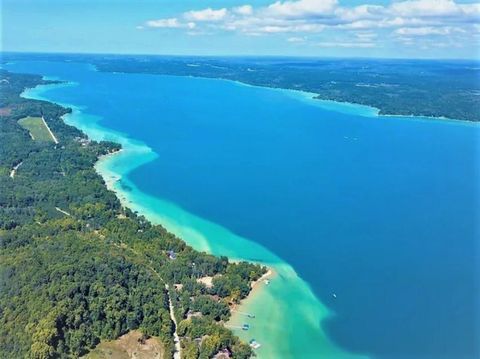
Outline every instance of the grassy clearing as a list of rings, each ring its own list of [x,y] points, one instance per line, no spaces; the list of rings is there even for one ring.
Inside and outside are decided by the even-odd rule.
[[[19,120],[18,122],[21,126],[29,131],[32,137],[35,141],[54,142],[54,139],[43,122],[42,118],[38,117],[32,117],[28,116]]]
[[[163,356],[163,346],[157,338],[150,338],[144,342],[140,342],[141,333],[138,331],[132,331],[115,340],[103,342],[101,343],[93,350],[83,358],[88,359],[129,359],[133,358],[140,359],[161,359]]]

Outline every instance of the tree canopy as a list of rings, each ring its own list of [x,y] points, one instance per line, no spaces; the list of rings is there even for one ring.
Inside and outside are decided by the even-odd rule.
[[[33,75],[14,74],[0,70],[0,201],[0,358],[69,358],[84,355],[102,340],[115,339],[131,330],[138,329],[146,335],[159,337],[164,345],[166,358],[171,357],[174,351],[173,334],[175,327],[169,312],[169,297],[173,302],[184,358],[209,358],[221,350],[229,350],[234,358],[247,358],[253,354],[251,349],[222,325],[230,316],[229,304],[248,296],[251,281],[258,279],[265,271],[264,266],[248,263],[230,263],[226,257],[217,257],[196,251],[180,239],[121,205],[115,194],[107,189],[103,180],[93,168],[98,157],[117,150],[121,147],[115,143],[89,141],[81,131],[64,123],[61,117],[71,111],[50,102],[25,99],[19,96],[25,88],[50,82]],[[26,130],[16,123],[21,117],[43,116],[60,143],[33,141]],[[214,276],[213,285],[210,289],[196,280],[201,276]],[[191,312],[199,313],[197,318],[189,319]],[[168,255],[172,250],[175,254],[175,260]],[[12,170],[21,163],[13,175]]]

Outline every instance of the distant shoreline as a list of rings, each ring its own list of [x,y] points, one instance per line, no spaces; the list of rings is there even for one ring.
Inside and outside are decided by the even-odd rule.
[[[443,116],[436,116],[418,115],[414,113],[408,114],[386,113],[374,106],[360,103],[346,101],[342,101],[326,98],[322,98],[320,94],[303,90],[285,87],[277,87],[265,85],[257,85],[239,80],[230,79],[223,77],[213,77],[189,75],[166,74],[156,73],[131,72],[123,71],[111,71],[99,70],[96,65],[90,64],[99,72],[109,73],[134,74],[144,74],[162,76],[187,77],[201,79],[226,81],[236,83],[245,86],[259,88],[265,88],[278,91],[287,91],[308,97],[313,100],[325,103],[331,103],[340,106],[354,106],[359,108],[367,109],[372,112],[368,115],[363,114],[362,117],[382,117],[387,118],[391,117],[396,118],[405,118],[405,120],[420,120],[429,121],[433,120],[445,122],[471,124],[480,126],[480,119],[476,120],[456,119]]]
[[[434,110],[423,111],[428,108],[428,103],[421,104],[410,111],[412,107],[410,103],[404,101],[400,107],[384,102],[371,101],[369,97],[356,96],[351,90],[357,85],[364,85],[359,78],[360,83],[352,83],[350,87],[345,87],[346,93],[343,88],[333,91],[307,83],[290,83],[288,79],[282,83],[270,83],[271,78],[264,78],[257,80],[242,76],[242,72],[225,74],[199,71],[185,71],[185,69],[197,68],[203,66],[209,66],[208,60],[222,59],[222,56],[168,55],[130,54],[114,55],[126,58],[138,56],[142,56],[153,59],[158,58],[177,58],[191,61],[196,64],[184,62],[185,68],[181,67],[179,71],[168,69],[142,68],[133,67],[125,68],[121,66],[111,68],[89,56],[95,56],[100,54],[81,54],[85,56],[72,60],[92,67],[93,71],[116,74],[147,74],[165,76],[176,76],[224,80],[238,82],[250,86],[284,90],[299,91],[312,94],[312,98],[316,100],[369,107],[377,111],[379,117],[396,117],[415,118],[428,120],[459,121],[471,123],[480,122],[480,113],[471,109],[467,110],[468,114],[456,111],[450,111],[453,105],[442,107],[437,106]],[[13,52],[5,51],[6,59],[0,62],[0,69],[6,64],[29,60],[25,57],[30,55],[39,60],[48,61],[67,62],[64,57],[80,55],[73,53],[43,53]],[[260,58],[295,59],[334,61],[346,60],[350,61],[379,60],[378,58],[325,57],[277,56],[260,56]],[[404,61],[431,62],[441,63],[445,61],[453,61],[457,63],[472,63],[472,69],[478,69],[478,59],[409,59],[381,58],[381,60],[391,61],[395,63]],[[226,57],[248,59],[250,56],[238,56]],[[324,82],[320,79],[316,84],[318,85]],[[430,99],[435,102],[435,97]],[[107,56],[112,54],[101,54]],[[196,61],[200,61],[197,65]],[[259,71],[263,68],[259,67]]]

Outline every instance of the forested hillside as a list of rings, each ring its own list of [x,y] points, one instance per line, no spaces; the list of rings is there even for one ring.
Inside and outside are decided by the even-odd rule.
[[[225,349],[235,358],[246,358],[252,355],[251,349],[222,325],[230,317],[230,306],[248,295],[251,282],[257,280],[265,271],[264,267],[247,263],[229,263],[228,259],[197,252],[161,227],[153,225],[144,218],[123,207],[113,193],[107,190],[102,178],[96,173],[93,166],[99,156],[118,150],[119,146],[113,143],[89,141],[79,130],[65,124],[61,118],[69,110],[48,102],[24,99],[19,96],[25,88],[47,83],[38,76],[13,74],[0,70],[0,358],[68,358],[82,356],[102,340],[115,339],[133,329],[138,329],[146,336],[160,337],[164,347],[163,357],[171,357],[175,351],[173,337],[175,329],[181,337],[181,356],[187,358],[208,358]],[[59,143],[36,140],[17,121],[28,116],[44,118]],[[206,276],[213,277],[213,286],[207,287],[199,279]],[[173,306],[178,329],[169,315],[169,299]]]

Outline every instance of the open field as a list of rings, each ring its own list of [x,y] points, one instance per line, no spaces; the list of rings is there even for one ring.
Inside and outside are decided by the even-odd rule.
[[[52,135],[42,119],[43,118],[37,117],[32,117],[28,116],[19,120],[18,122],[21,126],[29,131],[31,136],[33,140],[39,141],[52,142],[56,142],[54,137]]]
[[[105,359],[109,358],[124,359],[129,359],[133,358],[138,359],[161,359],[163,356],[163,348],[159,340],[155,338],[149,338],[143,343],[140,342],[141,334],[139,331],[132,331],[115,340],[100,343],[97,347],[83,358],[90,359]]]

